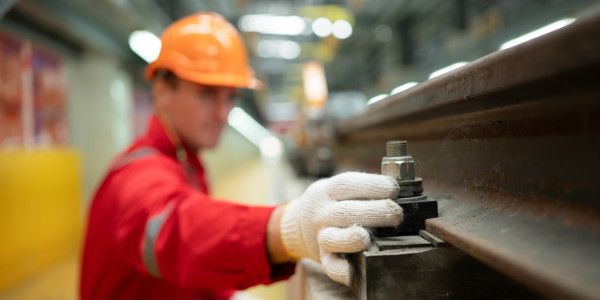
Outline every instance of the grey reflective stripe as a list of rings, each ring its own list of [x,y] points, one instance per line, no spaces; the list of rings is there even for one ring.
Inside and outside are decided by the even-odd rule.
[[[111,171],[114,171],[121,168],[130,163],[134,161],[155,153],[159,153],[157,152],[159,151],[151,147],[142,147],[132,151],[117,159],[117,160],[112,166]]]
[[[155,245],[156,240],[165,221],[169,216],[174,208],[175,204],[172,202],[160,213],[150,218],[147,222],[145,232],[145,238],[142,253],[143,260],[147,270],[149,273],[158,278],[162,277],[159,269],[156,256]]]

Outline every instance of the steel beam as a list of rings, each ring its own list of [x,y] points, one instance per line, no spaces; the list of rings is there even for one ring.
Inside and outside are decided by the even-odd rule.
[[[463,252],[549,298],[596,299],[600,297],[600,181],[600,24],[600,12],[596,9],[565,28],[518,46],[493,53],[452,72],[430,80],[375,104],[366,113],[337,124],[338,144],[334,151],[342,170],[356,169],[378,173],[386,139],[403,139],[409,141],[409,151],[415,159],[417,176],[423,178],[425,193],[439,201],[440,217],[426,221],[427,230]]]

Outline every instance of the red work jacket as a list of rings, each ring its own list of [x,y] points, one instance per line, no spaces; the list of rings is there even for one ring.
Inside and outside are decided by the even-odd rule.
[[[95,299],[228,299],[235,290],[288,278],[293,272],[294,264],[269,265],[265,245],[267,221],[274,208],[242,205],[212,198],[208,194],[204,170],[196,154],[187,150],[188,173],[176,157],[176,151],[157,118],[152,117],[147,134],[137,141],[114,163],[97,192],[90,207],[82,261],[80,295],[82,300]]]

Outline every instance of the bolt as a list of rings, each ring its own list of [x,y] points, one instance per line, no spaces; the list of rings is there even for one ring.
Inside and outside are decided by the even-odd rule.
[[[403,140],[395,140],[386,142],[386,156],[383,157],[381,166],[382,170],[382,174],[390,176],[399,181],[411,180],[415,180],[415,170],[413,157],[408,154],[407,147],[407,142]]]

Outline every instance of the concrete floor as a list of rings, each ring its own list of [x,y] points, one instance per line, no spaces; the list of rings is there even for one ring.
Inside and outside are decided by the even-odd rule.
[[[214,196],[235,200],[242,203],[253,204],[275,204],[291,200],[301,194],[307,183],[294,178],[288,166],[283,163],[272,165],[265,165],[258,158],[239,167],[235,172],[219,181],[212,184],[212,192]],[[77,299],[79,266],[78,265],[79,257],[75,254],[70,257],[49,267],[43,271],[27,278],[18,283],[0,292],[0,300],[28,300],[32,299],[57,300],[72,300]],[[267,286],[258,286],[246,290],[249,294],[266,300],[291,298],[287,282],[280,282]]]

